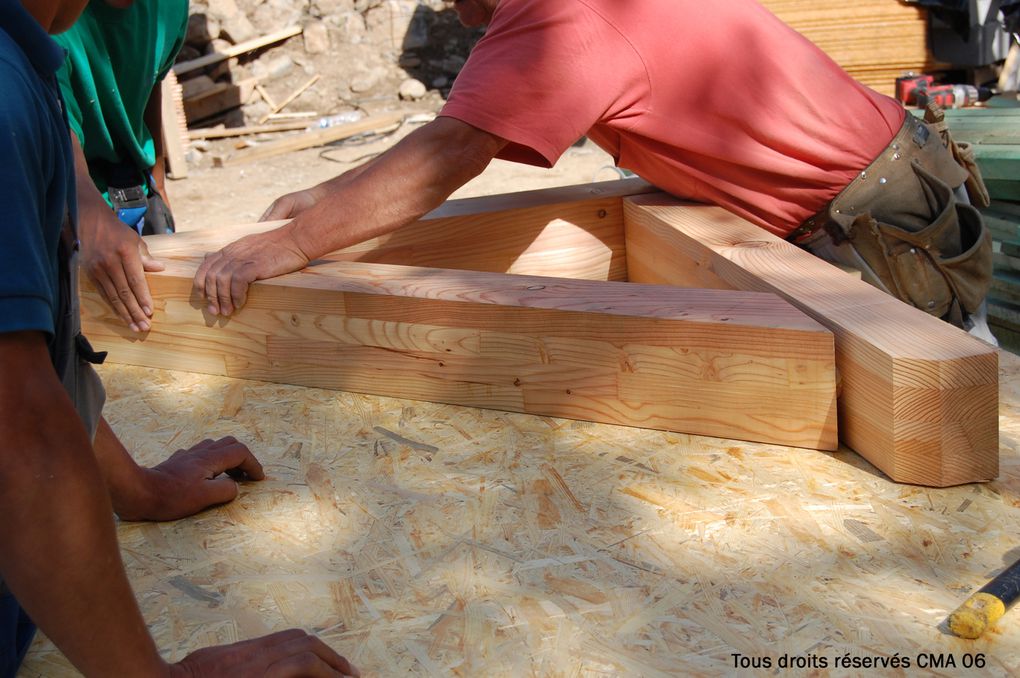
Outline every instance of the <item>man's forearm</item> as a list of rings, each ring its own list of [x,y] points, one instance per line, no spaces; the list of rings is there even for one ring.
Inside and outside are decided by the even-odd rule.
[[[154,676],[166,670],[148,633],[126,577],[116,541],[111,506],[85,430],[50,365],[44,339],[40,333],[0,333],[0,505],[0,544],[0,572],[15,596],[36,623],[85,675]]]
[[[153,497],[149,496],[149,489],[146,479],[146,470],[137,464],[111,428],[105,418],[101,418],[93,445],[95,455],[115,512],[124,520],[134,520],[147,518],[146,511],[153,503]]]
[[[309,259],[391,231],[420,217],[438,206],[455,190],[482,172],[505,142],[457,121],[440,118],[410,134],[383,155],[322,185],[325,195],[315,206],[303,212],[284,228],[290,231],[295,241]]]

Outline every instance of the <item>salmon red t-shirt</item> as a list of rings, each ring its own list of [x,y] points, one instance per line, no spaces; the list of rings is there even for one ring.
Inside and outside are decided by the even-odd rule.
[[[509,141],[499,158],[551,167],[563,152],[585,134],[612,155],[618,164],[675,196],[717,204],[783,237],[820,209],[881,153],[902,125],[905,112],[899,103],[856,82],[822,51],[753,0],[500,0],[484,37],[477,43],[456,81],[441,115],[455,118]]]

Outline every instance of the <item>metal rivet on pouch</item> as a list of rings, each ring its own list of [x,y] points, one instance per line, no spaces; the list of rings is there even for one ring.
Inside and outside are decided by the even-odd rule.
[[[879,179],[879,183],[882,184],[886,184],[888,180],[884,177],[883,177]]]
[[[893,157],[893,160],[897,160],[900,159],[901,155],[898,153],[894,153],[892,157]]]

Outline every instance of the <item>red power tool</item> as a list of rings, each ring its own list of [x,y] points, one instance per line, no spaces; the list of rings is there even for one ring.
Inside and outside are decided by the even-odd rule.
[[[927,74],[918,74],[909,72],[896,79],[896,97],[903,105],[915,105],[922,108],[932,101],[944,108],[961,108],[981,101],[985,101],[993,95],[993,91],[987,88],[970,85],[935,84],[933,75]]]

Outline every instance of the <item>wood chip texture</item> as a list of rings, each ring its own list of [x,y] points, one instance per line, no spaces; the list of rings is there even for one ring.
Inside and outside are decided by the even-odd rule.
[[[826,656],[831,669],[818,675],[860,675],[862,671],[832,669],[834,657],[951,656],[984,653],[984,676],[1020,674],[1020,624],[1009,614],[979,641],[964,641],[945,631],[945,616],[1020,553],[1020,360],[1001,355],[1001,475],[995,482],[937,489],[894,484],[846,447],[832,453],[121,365],[101,367],[109,392],[106,417],[141,463],[152,464],[206,437],[233,435],[248,442],[267,468],[268,480],[244,485],[237,501],[173,523],[121,523],[118,528],[124,562],[150,628],[167,659],[176,660],[201,647],[297,626],[316,633],[370,676],[658,676],[735,674],[733,657]],[[39,636],[20,675],[55,678],[78,675],[48,640]],[[866,675],[905,675],[892,669],[866,671]]]

